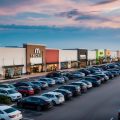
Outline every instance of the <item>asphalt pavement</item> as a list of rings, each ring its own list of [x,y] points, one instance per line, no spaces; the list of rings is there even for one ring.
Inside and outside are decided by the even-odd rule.
[[[85,94],[83,94],[80,96],[76,97],[71,100],[66,102],[62,105],[57,106],[50,110],[46,111],[36,112],[38,111],[31,110],[19,109],[22,111],[23,115],[23,120],[117,120],[117,112],[120,107],[120,77],[118,77],[111,80],[109,81],[105,84],[103,84],[99,87],[94,88],[90,90]],[[61,85],[59,85],[48,89],[47,91],[55,89],[56,88]],[[47,92],[46,91],[42,91],[45,92]]]

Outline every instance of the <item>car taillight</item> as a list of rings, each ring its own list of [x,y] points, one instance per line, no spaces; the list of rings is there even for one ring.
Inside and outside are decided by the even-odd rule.
[[[17,116],[15,115],[10,115],[9,117],[11,118],[15,118]]]
[[[29,93],[33,93],[33,90],[30,90]]]

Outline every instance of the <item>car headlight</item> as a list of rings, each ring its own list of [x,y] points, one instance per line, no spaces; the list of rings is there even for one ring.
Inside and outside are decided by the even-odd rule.
[[[16,96],[11,96],[12,99],[16,99],[18,97]]]

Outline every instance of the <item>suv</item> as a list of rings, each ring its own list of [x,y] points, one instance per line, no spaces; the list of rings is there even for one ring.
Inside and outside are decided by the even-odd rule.
[[[28,86],[21,86],[16,88],[18,92],[19,92],[24,96],[34,95],[34,91],[32,87]]]
[[[81,91],[79,86],[73,85],[64,85],[60,87],[57,89],[61,89],[70,90],[68,91],[72,92],[73,96],[77,96],[81,94]]]
[[[22,94],[15,90],[10,88],[0,88],[0,94],[3,95],[4,95],[10,98],[12,102],[13,101],[16,101],[20,99],[22,99]]]

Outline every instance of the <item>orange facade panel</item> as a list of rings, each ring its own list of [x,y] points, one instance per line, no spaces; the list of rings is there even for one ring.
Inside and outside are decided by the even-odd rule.
[[[46,63],[58,63],[59,61],[59,50],[55,49],[46,49]]]

